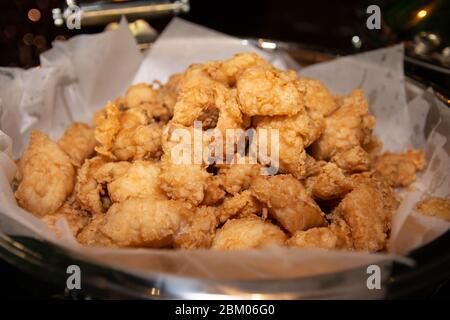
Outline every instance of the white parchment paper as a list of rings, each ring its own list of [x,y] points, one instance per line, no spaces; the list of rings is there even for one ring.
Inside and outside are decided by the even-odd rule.
[[[363,252],[334,252],[281,248],[273,248],[235,252],[220,252],[205,250],[118,249],[80,247],[68,233],[65,221],[58,222],[64,236],[58,240],[45,224],[16,205],[10,184],[16,169],[14,163],[26,146],[30,130],[42,130],[55,139],[59,137],[69,122],[76,121],[89,121],[92,114],[109,100],[123,94],[130,84],[139,82],[166,81],[170,74],[183,71],[189,64],[228,58],[238,52],[254,50],[282,69],[286,65],[279,55],[273,55],[249,46],[242,41],[179,19],[174,19],[148,53],[144,57],[137,49],[136,44],[124,21],[117,30],[94,35],[75,37],[65,42],[55,42],[53,48],[42,55],[40,68],[25,70],[0,67],[0,227],[3,232],[16,235],[26,235],[47,240],[81,253],[88,259],[97,260],[112,266],[141,274],[156,272],[213,279],[245,279],[280,278],[306,276],[342,270],[381,261],[399,260],[405,263],[414,263],[402,256],[408,252],[431,241],[449,229],[450,223],[414,213],[414,203],[427,195],[450,196],[450,144],[447,140],[450,126],[450,111],[429,92],[423,92],[407,102],[403,69],[403,49],[398,46],[334,60],[300,70],[300,74],[322,80],[334,94],[345,94],[358,87],[362,87],[368,99],[372,113],[377,117],[376,132],[388,150],[401,151],[410,146],[425,148],[429,165],[414,185],[414,192],[403,192],[403,201],[393,220],[391,254],[371,254]]]

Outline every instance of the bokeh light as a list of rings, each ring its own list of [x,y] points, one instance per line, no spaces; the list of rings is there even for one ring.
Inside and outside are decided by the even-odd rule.
[[[35,48],[41,49],[45,48],[46,44],[46,38],[41,35],[37,35],[33,40],[33,44],[37,47]]]
[[[417,13],[417,17],[420,19],[424,18],[427,14],[427,11],[425,10],[421,10]]]
[[[28,11],[28,17],[30,21],[36,22],[40,20],[41,16],[41,12],[37,9],[33,8]]]
[[[33,44],[34,36],[32,33],[26,33],[23,37],[23,39],[22,39],[24,43],[25,44],[29,46]]]

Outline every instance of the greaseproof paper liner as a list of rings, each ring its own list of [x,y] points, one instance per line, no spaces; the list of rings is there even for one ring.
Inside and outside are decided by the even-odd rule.
[[[130,84],[139,82],[166,81],[170,74],[183,71],[189,64],[228,58],[239,51],[255,51],[282,69],[286,66],[280,55],[272,55],[250,46],[246,42],[176,18],[170,24],[145,56],[138,51],[135,42],[124,21],[117,30],[94,35],[75,37],[65,42],[55,42],[53,48],[42,55],[40,68],[25,70],[0,67],[0,226],[2,231],[10,234],[31,236],[44,239],[79,252],[86,258],[142,275],[158,272],[175,275],[214,279],[268,279],[301,277],[339,271],[364,265],[397,259],[405,263],[411,263],[404,255],[411,250],[431,241],[449,229],[449,223],[414,213],[414,203],[429,195],[449,196],[450,176],[449,145],[450,111],[429,92],[417,93],[411,101],[407,101],[403,71],[403,49],[398,46],[338,59],[299,70],[301,75],[313,77],[323,81],[333,94],[345,94],[361,86],[368,99],[372,113],[377,117],[376,132],[387,150],[401,151],[410,146],[424,148],[429,165],[413,186],[415,192],[402,192],[403,200],[392,222],[390,253],[378,253],[308,250],[274,247],[265,249],[234,252],[222,252],[202,250],[134,249],[89,248],[78,245],[70,233],[64,220],[57,222],[63,236],[57,239],[47,226],[36,217],[17,206],[10,184],[16,170],[14,160],[18,158],[26,146],[31,130],[42,130],[56,140],[63,132],[65,127],[72,121],[89,121],[94,112],[109,100],[122,95]]]

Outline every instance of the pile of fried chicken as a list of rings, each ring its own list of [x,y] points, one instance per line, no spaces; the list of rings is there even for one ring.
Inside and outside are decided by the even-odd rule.
[[[18,170],[15,181],[15,194],[18,205],[44,220],[57,234],[56,222],[64,217],[78,242],[91,246],[170,248],[207,248],[223,250],[259,248],[274,245],[304,248],[359,250],[374,252],[387,250],[392,218],[399,204],[394,188],[409,186],[416,178],[416,172],[425,168],[424,153],[419,150],[408,150],[403,153],[381,153],[381,144],[372,133],[376,119],[369,114],[368,104],[361,89],[344,96],[333,96],[320,81],[299,76],[295,71],[280,71],[255,53],[240,53],[228,60],[191,65],[185,72],[171,76],[167,83],[137,84],[130,87],[124,96],[107,103],[105,107],[94,114],[92,127],[83,123],[72,123],[56,143],[41,132],[33,131],[27,148],[18,162]],[[225,163],[213,165],[206,163],[176,164],[170,156],[174,144],[169,137],[175,128],[193,129],[194,121],[202,121],[202,130],[214,129],[224,133],[226,129],[279,129],[279,171],[274,175],[261,175],[261,163]]]

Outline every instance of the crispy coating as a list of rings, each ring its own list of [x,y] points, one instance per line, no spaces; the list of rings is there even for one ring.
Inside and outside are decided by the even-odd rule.
[[[95,148],[96,152],[102,155],[110,157],[114,157],[110,150],[111,150],[114,141],[117,134],[120,130],[120,112],[118,107],[114,102],[110,102],[105,106],[104,110],[100,110],[95,113],[93,120],[95,127],[94,135],[96,140],[98,144]]]
[[[393,215],[397,209],[400,203],[399,199],[395,192],[395,191],[385,178],[376,172],[372,171],[368,171],[362,173],[354,174],[350,177],[354,186],[354,187],[363,184],[369,184],[376,188],[381,195],[383,199],[383,206],[385,210],[388,214],[388,224],[390,227],[390,221]]]
[[[271,68],[256,66],[247,69],[238,77],[236,85],[240,106],[243,113],[248,116],[254,116],[259,115],[264,116],[287,115],[294,115],[305,110],[303,95],[305,91],[303,85],[297,83],[298,78],[295,72],[291,71],[284,72]]]
[[[361,183],[345,196],[333,213],[333,215],[340,217],[347,223],[350,228],[355,249],[373,252],[379,251],[383,249],[386,243],[389,226],[390,214],[383,205],[383,196],[373,184],[369,183]]]
[[[142,108],[134,108],[121,112],[116,103],[109,103],[105,108],[105,112],[96,114],[94,118],[94,122],[96,126],[94,135],[98,145],[95,149],[99,154],[106,156],[114,160],[139,160],[155,158],[159,158],[161,154],[161,146],[162,124],[152,121]]]
[[[44,134],[38,131],[33,131],[31,134],[30,142],[20,160],[18,168],[19,184],[15,196],[20,206],[36,215],[41,216],[53,213],[63,204],[67,197],[73,190],[75,178],[75,171],[72,165],[69,157],[56,143],[52,141]]]
[[[317,175],[307,178],[305,182],[306,187],[310,190],[310,194],[315,198],[325,200],[329,200],[342,198],[345,194],[352,190],[353,185],[351,179],[347,178],[343,173],[341,169],[333,163],[329,162],[328,163],[324,163]]]
[[[416,172],[424,169],[425,165],[425,157],[422,150],[409,150],[404,153],[397,153],[387,152],[375,159],[374,169],[378,172],[388,181],[391,186],[398,187],[398,186],[405,187],[410,185],[416,178]]]
[[[169,198],[174,199],[185,200],[195,205],[201,204],[205,196],[205,192],[210,178],[210,175],[202,165],[190,164],[174,164],[165,154],[161,160],[160,188],[166,193]]]
[[[370,162],[373,162],[375,158],[377,158],[381,153],[382,147],[383,149],[383,144],[381,140],[379,140],[373,133],[372,135],[369,142],[363,146],[363,149],[367,152],[369,156]]]
[[[171,118],[173,115],[174,109],[177,99],[180,83],[183,77],[182,73],[177,74],[170,75],[168,82],[160,88],[159,93],[159,99],[161,103],[168,111]]]
[[[220,223],[225,223],[228,219],[237,217],[240,218],[248,217],[257,215],[262,212],[262,207],[258,200],[253,196],[249,190],[246,190],[226,198],[223,202],[217,209],[217,216]]]
[[[251,162],[249,157],[244,157],[246,158],[242,159],[243,163],[237,162],[223,168],[219,170],[219,175],[221,183],[223,187],[228,193],[232,194],[236,194],[240,192],[249,188],[252,180],[256,176],[261,174],[261,167],[259,164]]]
[[[58,144],[63,151],[68,154],[71,159],[74,166],[79,167],[83,164],[84,160],[91,157],[94,152],[94,150],[96,143],[94,136],[94,130],[86,124],[82,123],[72,123],[67,129],[62,137],[59,139]]]
[[[52,230],[56,235],[60,236],[59,230],[56,226],[57,221],[62,218],[65,218],[72,233],[76,237],[81,230],[89,223],[90,217],[88,213],[80,208],[78,204],[72,200],[68,200],[54,213],[44,216],[42,219]]]
[[[368,153],[360,146],[356,146],[349,149],[344,150],[336,152],[331,158],[330,161],[334,162],[337,166],[343,170],[348,173],[360,172],[369,170],[370,166],[370,158]]]
[[[337,237],[329,228],[325,227],[318,228],[312,228],[308,230],[304,231],[299,231],[295,232],[293,236],[287,240],[287,245],[291,247],[304,248],[311,248],[334,249],[336,246],[338,241]]]
[[[174,238],[174,247],[179,248],[188,249],[201,248],[205,249],[210,247],[215,236],[217,225],[217,220],[214,207],[201,206],[196,209],[194,214],[190,217],[189,221],[181,226]]]
[[[312,146],[311,152],[316,159],[323,160],[328,160],[337,152],[350,149],[356,146],[362,146],[369,142],[371,138],[372,129],[375,124],[375,118],[369,115],[368,105],[361,90],[355,90],[349,95],[343,98],[339,105],[339,108],[326,118],[325,130],[322,135]]]
[[[402,153],[380,153],[381,144],[372,132],[375,122],[361,90],[356,90],[346,96],[333,96],[320,81],[299,76],[293,71],[280,71],[255,53],[240,53],[230,59],[191,65],[186,71],[171,76],[167,83],[140,83],[130,86],[124,95],[113,100],[95,113],[92,128],[82,123],[73,123],[56,144],[39,132],[32,133],[30,145],[19,162],[17,175],[13,187],[19,205],[40,216],[57,233],[55,222],[65,217],[73,234],[81,244],[92,246],[203,249],[210,248],[224,250],[260,248],[272,245],[284,245],[289,247],[376,251],[386,250],[393,215],[400,204],[393,187],[408,186],[425,166],[424,152],[412,150]],[[449,220],[450,199],[431,198],[417,204],[417,211]],[[228,129],[235,129],[233,137]],[[221,144],[233,140],[231,145]]]
[[[199,119],[203,114],[203,121],[207,120],[205,113],[205,111],[211,113],[213,109],[218,113],[220,108],[223,104],[225,96],[229,91],[222,85],[212,80],[202,69],[200,65],[192,65],[186,72],[180,84],[177,102],[174,107],[174,115],[172,120],[176,124],[180,124],[186,126],[192,126],[195,120]]]
[[[320,137],[325,127],[324,119],[313,119],[306,113],[298,113],[294,116],[290,116],[256,117],[253,122],[257,128],[265,128],[280,129],[280,137],[286,136],[286,140],[293,138],[300,138],[304,147],[308,147],[309,146]]]
[[[267,136],[267,140],[271,141],[270,135],[278,133],[279,141],[279,160],[280,172],[293,174],[296,178],[301,179],[307,175],[307,153],[303,150],[320,137],[324,129],[324,123],[322,119],[312,119],[305,113],[299,113],[291,117],[286,116],[264,117],[256,117],[253,122],[257,129],[258,135]],[[258,147],[264,147],[261,142],[258,136]],[[266,149],[270,155],[271,146],[267,146]]]
[[[425,215],[431,216],[439,218],[450,221],[450,199],[441,197],[432,197],[419,201],[416,205],[416,210]]]
[[[144,103],[148,103],[152,104],[157,102],[158,95],[156,90],[154,90],[152,86],[148,84],[144,83],[141,83],[130,86],[127,91],[124,98],[127,107],[132,108],[140,107],[139,106]]]
[[[124,108],[138,109],[144,111],[147,117],[154,120],[159,121],[167,122],[173,114],[173,106],[175,103],[176,96],[172,93],[171,88],[172,84],[168,84],[167,87],[157,84],[160,88],[155,90],[155,84],[138,83],[128,88],[124,98]]]
[[[174,237],[183,221],[190,215],[190,211],[182,203],[171,200],[159,200],[147,198],[145,199],[131,199],[118,203],[113,204],[105,215],[104,223],[100,227],[100,231],[110,239],[116,245],[122,247],[152,247],[156,248],[163,247],[170,247],[173,245]]]
[[[338,108],[338,106],[334,98],[326,88],[323,83],[318,80],[313,79],[309,78],[301,78],[299,81],[303,86],[305,88],[304,101],[306,109],[311,117],[315,119],[328,116]]]
[[[313,227],[319,227],[325,225],[325,220],[322,212],[315,202],[308,196],[307,192],[300,182],[290,175],[279,175],[275,176],[259,176],[254,179],[250,188],[252,193],[263,205],[268,207],[270,215],[282,226],[292,234],[297,231],[306,230]]]
[[[229,220],[219,229],[218,229],[211,248],[217,250],[237,250],[259,248],[266,247],[272,245],[283,245],[286,239],[286,236],[280,228],[267,221],[254,217],[248,217],[250,218],[234,219]]]
[[[151,123],[147,125],[140,125],[134,128],[121,130],[116,137],[112,150],[113,154],[120,160],[135,160],[158,159],[161,154],[161,143],[162,125],[158,123]]]
[[[85,210],[87,210],[94,214],[100,214],[105,212],[109,207],[111,203],[107,190],[107,183],[112,181],[118,178],[127,172],[131,164],[127,162],[106,162],[105,158],[98,156],[85,161],[82,167],[79,169],[75,186],[75,195],[77,200]]]
[[[192,126],[195,121],[201,121],[203,130],[217,128],[225,138],[225,129],[236,129],[244,127],[245,122],[245,118],[242,114],[238,104],[236,90],[227,88],[226,86],[210,78],[201,65],[192,65],[186,72],[183,77],[179,86],[179,91],[177,101],[174,107],[173,123],[185,126]]]
[[[305,165],[305,169],[306,173],[305,174],[305,178],[312,176],[317,175],[321,172],[322,168],[323,164],[324,166],[325,161],[319,160],[321,161],[316,161],[313,157],[308,154],[306,154]]]
[[[202,203],[204,205],[211,206],[221,202],[224,198],[226,194],[226,193],[222,186],[222,182],[219,176],[210,176],[207,182],[206,187],[204,191],[204,195]]]
[[[94,157],[94,158],[86,160],[78,171],[75,186],[75,193],[77,200],[81,204],[83,208],[93,213],[102,213],[104,210],[101,200],[102,187],[100,183],[94,179],[93,174],[99,167],[105,163],[105,160],[101,157]]]
[[[103,247],[115,247],[116,245],[112,243],[111,239],[107,237],[104,233],[101,232],[100,227],[104,224],[105,220],[105,214],[100,214],[92,217],[88,224],[78,233],[77,237],[77,241],[84,245],[88,246]]]
[[[353,250],[354,247],[351,230],[345,220],[338,216],[333,216],[329,228],[336,236],[337,238],[336,244],[336,248],[339,249]]]
[[[185,200],[195,205],[202,203],[204,198],[207,187],[211,180],[211,175],[206,170],[206,166],[200,158],[200,163],[196,163],[195,152],[191,150],[191,146],[195,143],[194,137],[198,132],[192,127],[187,127],[176,125],[169,125],[163,136],[163,146],[164,154],[161,159],[160,187],[167,195],[171,199]],[[185,141],[176,141],[174,135],[177,129],[189,130],[191,140]],[[184,154],[179,153],[178,147],[182,147],[187,145],[189,149],[187,157],[183,162]],[[204,148],[206,143],[201,142]],[[185,149],[180,152],[184,153]]]
[[[165,199],[166,197],[164,193],[159,186],[159,179],[160,169],[159,164],[154,162],[137,160],[138,161],[133,162],[126,172],[111,182],[107,186],[109,195],[112,202],[120,202],[132,198],[148,198]]]
[[[207,72],[209,76],[215,80],[227,85],[231,87],[234,87],[238,78],[242,73],[242,72],[251,67],[258,66],[266,68],[271,68],[271,65],[265,60],[256,54],[248,52],[249,53],[239,53],[235,55],[230,59],[222,61],[217,61],[206,63],[204,66],[205,71]]]

